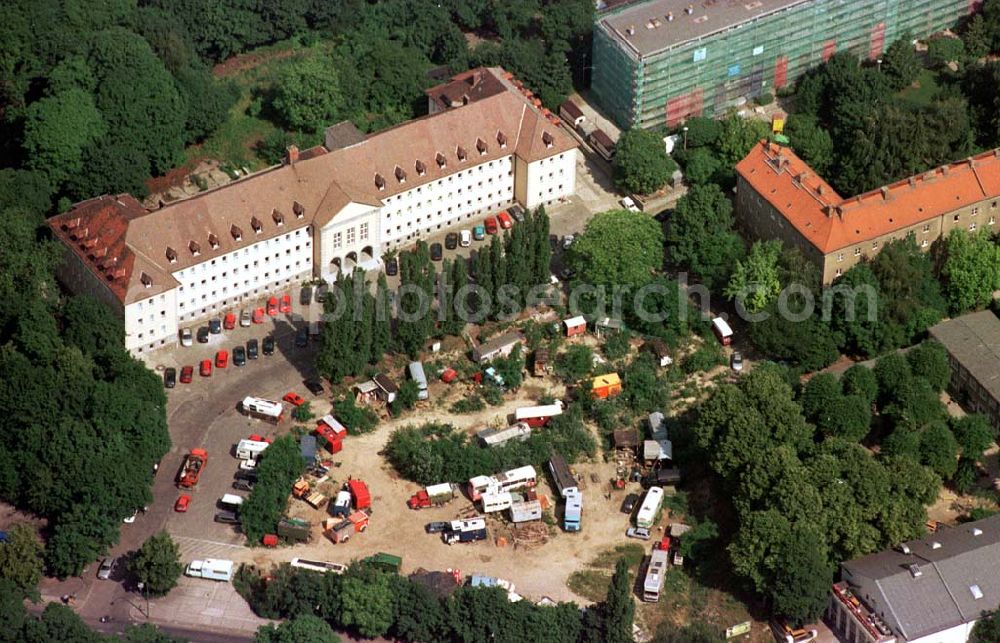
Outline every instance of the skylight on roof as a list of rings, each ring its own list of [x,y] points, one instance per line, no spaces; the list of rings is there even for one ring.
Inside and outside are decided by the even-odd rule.
[[[983,593],[978,585],[974,584],[969,587],[971,593],[974,599],[977,600],[983,598]]]

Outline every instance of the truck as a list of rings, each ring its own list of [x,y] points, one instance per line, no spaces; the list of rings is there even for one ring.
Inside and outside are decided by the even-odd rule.
[[[564,497],[566,502],[564,517],[564,530],[568,532],[571,531],[578,531],[581,529],[582,509],[582,493],[575,488],[566,492]]]
[[[487,539],[487,532],[485,520],[481,518],[467,520],[459,520],[451,521],[450,529],[442,534],[442,538],[445,543],[449,545],[456,543],[462,543],[479,541]]]
[[[329,539],[335,544],[347,542],[355,532],[354,524],[348,520],[336,521],[332,519],[327,519],[324,523],[324,532]]]
[[[349,491],[345,491],[341,490],[337,495],[334,503],[330,505],[329,512],[333,517],[345,517],[350,513],[351,499],[351,495]]]
[[[236,447],[236,457],[241,460],[257,460],[262,452],[269,446],[269,442],[247,439],[241,439]]]
[[[458,491],[458,486],[451,483],[440,483],[442,484],[431,485],[411,496],[407,503],[410,508],[416,510],[429,507],[443,505],[455,498]]]
[[[369,490],[365,482],[359,479],[352,479],[348,481],[348,489],[351,494],[354,503],[355,509],[368,509],[371,505],[371,498]]]
[[[184,460],[178,478],[178,486],[184,488],[191,488],[196,486],[204,468],[207,463],[207,451],[203,449],[197,448],[191,450]]]
[[[311,533],[312,525],[307,521],[301,519],[289,518],[284,518],[278,523],[277,530],[277,534],[283,538],[295,542],[307,542],[311,540]]]
[[[241,507],[244,501],[243,497],[233,494],[226,493],[218,501],[219,506],[226,509],[237,510]]]
[[[230,560],[216,559],[192,560],[186,568],[185,572],[186,576],[227,582],[231,581],[234,573],[234,562]]]

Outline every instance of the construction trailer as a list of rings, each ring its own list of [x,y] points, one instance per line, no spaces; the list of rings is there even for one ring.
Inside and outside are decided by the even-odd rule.
[[[669,550],[655,549],[652,553],[643,583],[643,600],[649,602],[658,602],[663,587],[665,576],[669,562]]]
[[[348,489],[351,495],[356,509],[368,509],[371,505],[371,496],[366,483],[359,479],[350,479],[347,484]]]
[[[593,378],[591,388],[591,394],[594,398],[601,399],[605,399],[617,396],[622,390],[622,386],[620,378],[617,373],[610,373],[608,374],[600,375]]]
[[[568,492],[578,490],[578,482],[561,454],[555,454],[548,460],[548,467],[560,496],[565,498]]]
[[[485,520],[481,518],[451,521],[449,529],[442,534],[443,541],[447,544],[463,543],[484,540],[488,537]]]
[[[535,468],[530,465],[526,465],[498,474],[494,477],[498,484],[501,491],[510,491],[523,488],[533,488],[537,483],[537,477]]]
[[[520,523],[541,520],[542,516],[542,510],[540,501],[536,500],[524,501],[513,502],[510,507],[510,515],[512,523]]]
[[[508,427],[500,428],[487,428],[477,433],[476,436],[481,445],[486,448],[500,446],[512,440],[523,441],[527,440],[530,436],[532,431],[531,427],[525,422],[518,422]]]
[[[661,508],[664,497],[664,490],[660,487],[651,487],[648,491],[641,505],[636,518],[637,527],[650,528],[655,524],[656,518]]]
[[[422,363],[418,361],[413,361],[408,366],[408,372],[410,377],[416,384],[418,388],[418,400],[425,400],[429,398],[428,383]]]
[[[513,351],[514,347],[523,343],[524,339],[523,335],[517,331],[513,331],[476,345],[472,350],[472,360],[478,363],[491,360],[500,357],[506,357]]]
[[[582,515],[582,493],[577,489],[573,489],[568,492],[565,497],[566,505],[564,515],[564,530],[568,532],[573,531],[578,531],[581,529]]]
[[[232,580],[234,569],[234,562],[231,560],[217,559],[206,559],[202,560],[194,560],[189,563],[185,570],[185,575],[192,577],[228,582]]]
[[[582,316],[579,315],[563,320],[563,324],[566,337],[572,337],[586,333],[586,319]]]
[[[343,448],[343,438],[346,433],[339,433],[325,423],[321,422],[317,426],[315,430],[316,437],[320,439],[324,447],[332,454],[339,453]]]

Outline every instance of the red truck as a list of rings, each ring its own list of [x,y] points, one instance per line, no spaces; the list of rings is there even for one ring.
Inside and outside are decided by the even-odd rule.
[[[324,522],[325,533],[332,542],[336,544],[342,543],[348,541],[353,534],[363,532],[367,529],[369,522],[369,518],[368,514],[362,511],[355,511],[345,519],[339,522],[330,519]]]
[[[452,500],[457,494],[457,487],[449,483],[443,483],[429,486],[419,491],[410,498],[407,503],[410,508],[416,510],[433,506],[440,506]]]
[[[362,480],[356,479],[352,479],[348,481],[348,489],[350,492],[354,503],[355,509],[359,510],[371,507],[371,499],[368,487]]]
[[[207,452],[203,449],[198,448],[190,450],[190,453],[186,456],[178,478],[178,487],[189,488],[196,486],[203,470],[207,462]]]

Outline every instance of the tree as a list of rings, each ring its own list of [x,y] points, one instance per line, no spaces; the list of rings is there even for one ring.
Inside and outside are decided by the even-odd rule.
[[[870,427],[872,415],[871,403],[859,395],[842,395],[833,400],[830,408],[821,413],[817,419],[817,426],[825,433],[852,442],[858,442],[868,434]]]
[[[780,240],[754,242],[749,253],[744,259],[737,260],[735,269],[724,292],[726,296],[737,301],[750,313],[758,313],[778,297],[782,287],[779,277],[779,262],[782,245]]]
[[[35,531],[29,525],[18,523],[7,528],[7,540],[0,548],[0,578],[14,583],[21,592],[26,595],[34,592],[41,578],[43,548],[36,535]]]
[[[590,348],[581,344],[575,344],[568,347],[566,351],[558,354],[555,361],[555,369],[557,374],[569,383],[576,382],[589,375],[593,367],[593,354]]]
[[[149,160],[144,153],[130,141],[115,136],[96,140],[84,150],[82,158],[82,170],[67,179],[65,190],[71,199],[84,200],[96,194],[111,194],[128,193],[140,198],[148,193],[145,182],[149,177],[151,170]]]
[[[778,310],[776,305],[773,304],[766,309],[768,316],[764,320],[750,325],[750,337],[756,347],[763,353],[774,359],[783,360],[796,364],[807,371],[815,371],[823,368],[836,361],[840,354],[836,342],[828,325],[822,322],[814,315],[803,321],[792,319]],[[790,303],[788,309],[795,311],[802,310],[800,295],[794,293],[787,299]]]
[[[392,625],[394,613],[393,595],[389,575],[378,572],[370,572],[363,577],[355,576],[347,576],[343,581],[339,598],[340,608],[340,620],[344,625],[355,628],[361,635],[371,638],[383,636]]]
[[[952,62],[959,62],[965,59],[966,55],[965,45],[961,39],[952,37],[937,37],[928,41],[927,46],[928,58],[932,64],[938,67],[943,67]]]
[[[288,126],[293,129],[318,132],[341,119],[345,109],[345,98],[341,88],[340,75],[335,65],[324,56],[307,56],[291,62],[283,70],[275,87],[272,105],[279,118]]]
[[[962,35],[962,39],[966,53],[974,60],[979,60],[990,52],[992,44],[988,28],[982,14],[977,13],[970,18]]]
[[[683,124],[687,128],[686,139],[688,148],[710,147],[716,144],[722,131],[722,127],[719,121],[713,118],[701,116],[696,116],[687,119]]]
[[[358,407],[353,396],[347,396],[333,403],[333,411],[336,416],[347,428],[349,434],[356,435],[369,433],[376,428],[378,421],[378,416],[373,410],[367,407]]]
[[[906,32],[888,47],[882,58],[881,70],[889,80],[893,88],[898,91],[912,84],[916,79],[922,68],[912,43],[913,38],[910,33]]]
[[[821,616],[827,604],[830,583],[833,577],[827,546],[820,530],[815,526],[799,522],[793,526],[779,547],[775,560],[771,563],[774,567],[774,580],[769,592],[775,612],[797,625],[812,621]]]
[[[841,384],[845,395],[855,395],[860,397],[865,400],[868,404],[874,404],[879,392],[879,386],[875,375],[871,369],[861,364],[854,364],[844,372],[841,378]]]
[[[46,97],[31,104],[27,111],[23,146],[28,159],[28,165],[35,171],[47,175],[51,185],[58,185],[82,169],[84,149],[107,132],[105,125],[90,93],[78,88],[70,88],[58,94]]]
[[[649,130],[634,128],[622,133],[616,145],[613,166],[616,185],[622,190],[629,193],[653,194],[666,184],[677,166],[675,162],[667,155],[665,146],[660,136]]]
[[[276,439],[260,456],[257,467],[258,478],[253,490],[240,509],[241,526],[249,542],[258,542],[266,534],[275,533],[277,525],[284,512],[289,490],[304,468],[298,443],[293,435],[287,434]]]
[[[979,460],[985,451],[996,440],[996,433],[986,416],[979,414],[971,414],[960,418],[950,418],[950,424],[952,432],[960,448],[963,457],[973,462]]]
[[[752,118],[745,118],[735,113],[731,114],[721,121],[721,130],[717,144],[717,148],[723,167],[732,168],[747,156],[751,149],[763,139],[767,139],[770,134],[770,126],[764,121]]]
[[[696,148],[686,152],[684,160],[684,175],[686,182],[690,185],[705,184],[711,182],[719,170],[721,166],[720,162],[709,149],[703,148]]]
[[[957,315],[967,311],[984,307],[991,301],[993,292],[1000,289],[1000,245],[992,241],[986,232],[970,233],[957,227],[950,232],[944,243],[944,261],[941,267],[941,276],[944,282],[944,288],[951,312]]]
[[[691,271],[698,275],[707,287],[713,288],[727,281],[732,267],[744,255],[743,242],[733,230],[732,204],[716,184],[691,186],[686,194],[680,198],[670,221],[667,237],[669,258],[673,264]]]
[[[784,133],[789,138],[791,146],[798,156],[804,160],[818,175],[823,177],[827,176],[834,161],[834,150],[833,141],[828,131],[822,127],[814,116],[807,114],[791,114],[788,119]]]
[[[928,466],[944,479],[949,479],[955,474],[957,467],[957,461],[959,446],[953,434],[945,424],[937,422],[922,431],[920,439],[921,462]]]
[[[635,607],[632,597],[632,585],[627,562],[624,558],[619,558],[617,562],[603,607],[604,625],[604,641],[611,643],[627,643],[633,641],[632,626],[634,617]]]
[[[907,353],[906,358],[913,375],[927,380],[936,391],[943,391],[949,383],[951,372],[947,350],[939,342],[932,340],[926,340]]]
[[[814,420],[824,413],[828,413],[837,399],[841,396],[841,385],[835,376],[829,373],[822,373],[812,377],[804,387],[800,399],[803,413],[807,419]]]
[[[145,584],[145,590],[154,595],[162,595],[167,593],[175,586],[184,569],[180,561],[180,549],[166,531],[161,531],[149,537],[144,543],[133,559],[129,560],[129,571],[135,576],[136,580]]]
[[[577,271],[580,279],[587,283],[602,286],[622,286],[637,288],[650,282],[654,272],[662,268],[664,238],[660,224],[654,219],[642,214],[620,210],[601,213],[592,218],[570,248],[568,261]]]
[[[979,618],[974,626],[969,640],[973,643],[1000,643],[1000,612],[995,610],[984,614]]]
[[[340,639],[333,631],[328,623],[319,617],[309,614],[301,614],[278,625],[271,623],[261,626],[257,631],[254,638],[254,643],[339,643]]]
[[[394,416],[399,416],[403,411],[408,410],[414,407],[419,398],[419,388],[416,382],[411,379],[406,379],[400,386],[395,399],[391,405],[391,411]]]

